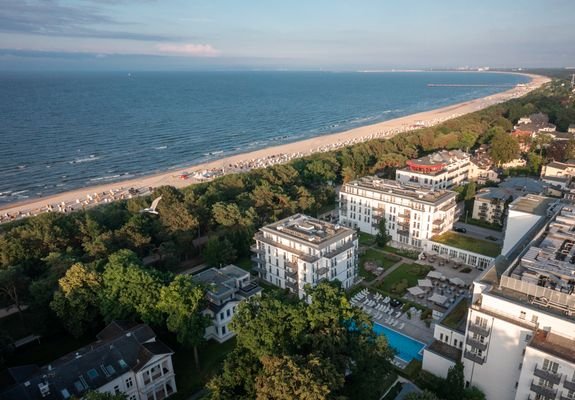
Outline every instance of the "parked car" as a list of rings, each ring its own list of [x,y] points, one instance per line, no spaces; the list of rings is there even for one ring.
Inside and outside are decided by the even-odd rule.
[[[495,237],[490,235],[490,236],[485,237],[485,239],[493,241],[497,241],[498,239]]]
[[[453,229],[455,232],[466,233],[466,228],[464,228],[454,227]]]

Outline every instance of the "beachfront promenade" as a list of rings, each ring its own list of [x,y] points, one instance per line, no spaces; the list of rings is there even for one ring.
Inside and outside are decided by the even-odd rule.
[[[549,78],[533,75],[528,75],[532,80],[529,84],[516,86],[509,90],[486,97],[458,104],[394,119],[375,124],[357,128],[344,132],[322,136],[260,150],[249,153],[236,155],[180,170],[104,185],[79,189],[29,201],[0,206],[0,223],[12,221],[46,212],[60,212],[65,213],[115,201],[150,194],[155,187],[166,185],[184,187],[195,183],[207,181],[226,174],[247,172],[251,170],[289,162],[294,159],[317,153],[327,152],[370,140],[390,138],[398,134],[420,128],[433,126],[454,118],[515,98],[520,97],[548,82]]]

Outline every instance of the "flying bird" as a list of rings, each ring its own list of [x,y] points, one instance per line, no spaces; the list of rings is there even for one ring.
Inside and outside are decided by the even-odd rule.
[[[153,201],[150,207],[148,208],[146,208],[140,211],[142,213],[159,214],[157,210],[156,212],[156,208],[159,202],[162,198],[162,196],[160,196],[153,200]]]

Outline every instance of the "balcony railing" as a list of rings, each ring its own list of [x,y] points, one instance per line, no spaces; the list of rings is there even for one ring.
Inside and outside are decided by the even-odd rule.
[[[298,285],[297,281],[292,281],[286,280],[286,287],[292,289],[293,291],[297,291],[298,289]]]
[[[252,255],[251,258],[251,260],[255,263],[261,263],[261,264],[265,263],[265,259],[261,258],[256,255]]]
[[[405,236],[409,236],[409,230],[405,229],[398,229],[397,232],[399,235]]]
[[[571,381],[566,379],[563,383],[563,386],[568,390],[575,392],[575,381]]]
[[[265,254],[265,249],[263,248],[258,248],[257,245],[253,245],[251,246],[250,247],[250,251],[257,254]]]
[[[487,344],[485,343],[483,343],[478,340],[472,338],[468,338],[466,342],[466,344],[478,349],[485,351],[487,348]]]
[[[316,261],[320,258],[316,255],[311,255],[298,250],[276,241],[268,237],[266,237],[261,233],[256,233],[255,238],[257,240],[278,248],[286,251],[293,254],[297,254],[298,257],[303,260],[311,263]]]
[[[327,273],[328,272],[328,268],[324,267],[322,267],[317,270],[318,275],[323,275]]]
[[[298,272],[297,270],[291,269],[286,269],[285,275],[290,278],[295,279],[297,278]]]
[[[323,257],[328,258],[332,258],[342,253],[343,252],[353,248],[354,246],[354,240],[350,240],[346,242],[346,243],[339,247],[324,254]]]
[[[534,371],[534,376],[544,379],[554,384],[558,384],[561,380],[561,374],[552,372],[553,371],[546,370],[539,368],[536,364]]]
[[[465,351],[464,353],[464,357],[478,364],[482,365],[485,361],[483,357],[473,353],[469,351]]]
[[[561,400],[575,400],[575,397],[569,397],[561,395],[559,398]]]
[[[257,272],[264,274],[267,272],[265,268],[262,266],[257,265],[252,267],[252,271]]]
[[[470,322],[469,325],[468,330],[471,332],[476,333],[480,335],[485,337],[489,336],[490,331],[489,328],[478,325],[474,323]]]
[[[536,384],[532,381],[530,388],[531,391],[535,392],[535,393],[550,399],[554,399],[556,397],[557,391],[556,389],[551,388]]]
[[[400,213],[399,212],[398,217],[408,219],[410,219],[411,216],[410,213],[408,213],[402,212],[404,213]]]
[[[288,267],[292,269],[297,269],[298,267],[298,263],[297,259],[291,259],[293,260],[285,259],[284,262],[284,264]]]

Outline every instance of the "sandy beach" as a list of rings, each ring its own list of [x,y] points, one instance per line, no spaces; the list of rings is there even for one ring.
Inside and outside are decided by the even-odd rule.
[[[432,126],[453,118],[483,109],[489,106],[522,96],[549,81],[548,77],[524,74],[530,78],[531,82],[494,95],[441,108],[410,115],[334,134],[326,135],[236,155],[176,170],[103,185],[82,188],[58,194],[0,206],[0,222],[5,222],[45,212],[67,212],[149,193],[150,188],[166,185],[183,187],[229,173],[250,171],[248,170],[287,162],[295,158],[306,156],[315,153],[329,151],[357,143],[377,138],[389,138],[399,133],[426,126]]]

